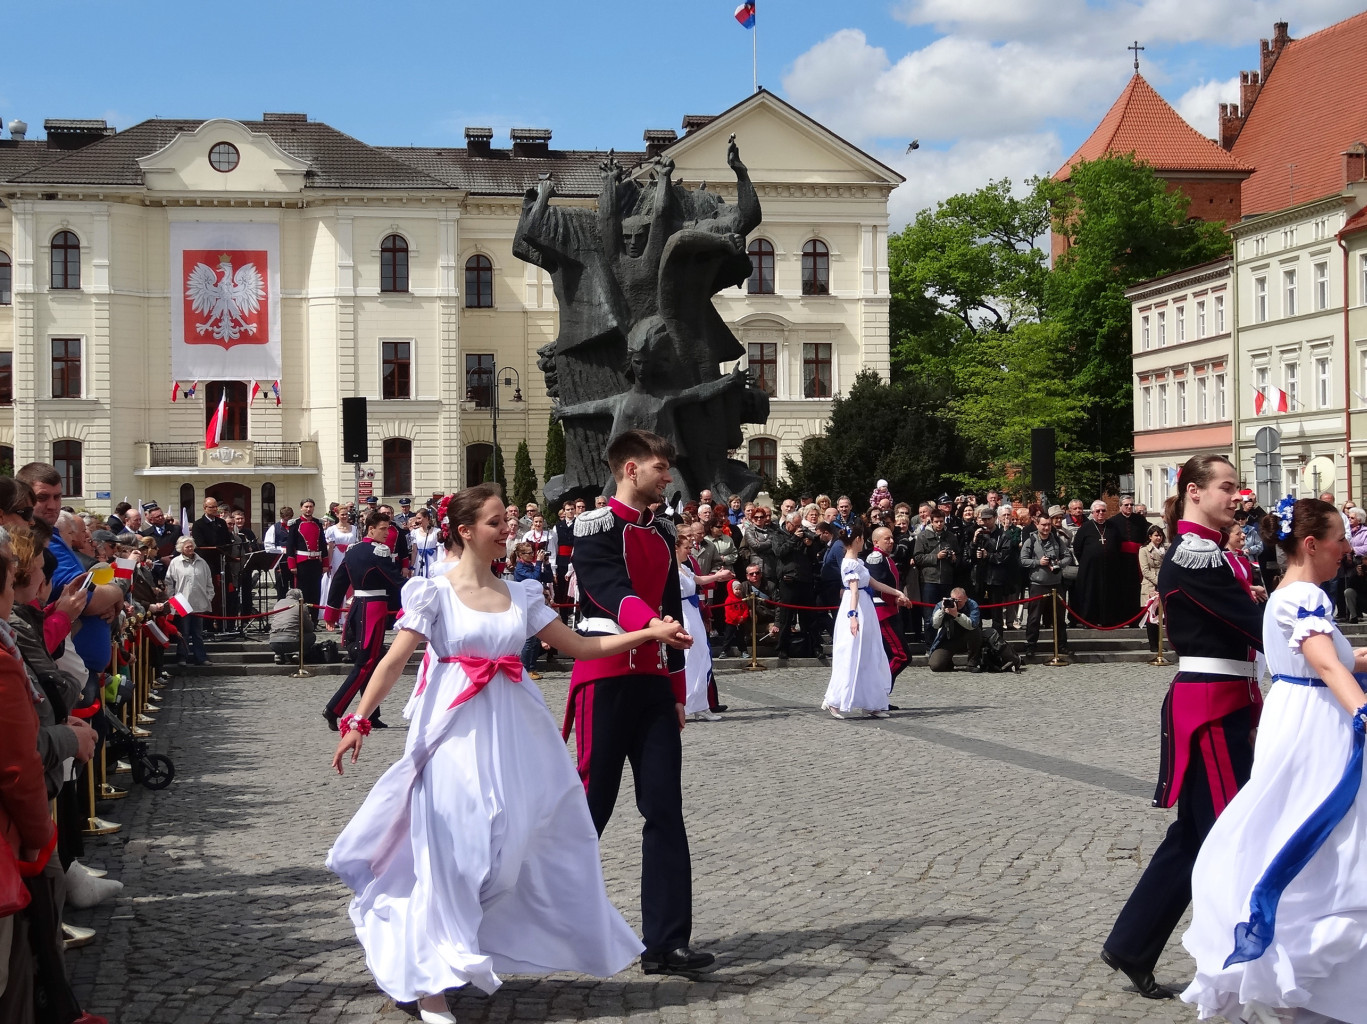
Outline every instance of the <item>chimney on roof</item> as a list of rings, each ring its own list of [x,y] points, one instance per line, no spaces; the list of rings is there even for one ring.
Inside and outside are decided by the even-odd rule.
[[[9,122],[9,129],[12,141],[25,141],[28,127],[27,123],[20,119],[14,119]]]
[[[307,113],[291,112],[264,112],[262,116],[262,121],[269,122],[284,122],[307,123],[308,117]]]
[[[468,126],[463,130],[467,148],[467,154],[471,156],[486,156],[490,153],[493,134],[492,128],[486,127],[474,127]]]
[[[1345,187],[1351,183],[1367,181],[1367,144],[1361,141],[1351,144],[1342,154]]]
[[[1220,146],[1226,150],[1231,150],[1241,131],[1244,123],[1244,118],[1240,113],[1240,108],[1239,104],[1221,103],[1219,107],[1218,141]]]
[[[671,129],[661,129],[657,130],[647,129],[642,136],[646,146],[646,153],[648,157],[657,156],[676,142],[678,137],[676,132]]]
[[[45,119],[44,126],[49,149],[74,150],[82,148],[116,133],[115,129],[109,127],[104,119]]]
[[[514,128],[509,131],[512,144],[512,152],[514,157],[546,157],[549,153],[549,144],[552,134],[551,129],[523,128]]]
[[[1251,109],[1261,89],[1261,77],[1258,71],[1241,71],[1240,76],[1240,107],[1246,116]]]
[[[1288,23],[1283,21],[1274,23],[1274,35],[1271,41],[1261,39],[1261,78],[1265,82],[1282,51],[1290,40],[1288,32]]]
[[[689,114],[683,116],[682,127],[686,134],[706,126],[708,124],[715,119],[715,115],[697,115]]]

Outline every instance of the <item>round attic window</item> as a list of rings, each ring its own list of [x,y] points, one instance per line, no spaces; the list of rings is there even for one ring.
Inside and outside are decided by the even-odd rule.
[[[239,151],[233,144],[226,142],[219,142],[212,147],[209,154],[209,159],[212,167],[219,172],[227,173],[235,169],[238,165],[240,158]]]

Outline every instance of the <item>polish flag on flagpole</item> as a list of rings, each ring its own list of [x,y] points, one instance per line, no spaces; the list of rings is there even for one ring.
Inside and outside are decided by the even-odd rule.
[[[217,407],[206,428],[205,445],[206,449],[210,450],[218,448],[226,416],[226,388]]]
[[[191,536],[191,524],[188,512],[188,508],[182,506],[181,513],[181,521],[180,523],[182,536]]]
[[[1255,388],[1254,411],[1255,415],[1261,415],[1268,403],[1267,397],[1262,389]]]
[[[249,401],[249,404],[254,404],[256,399],[262,391],[261,385],[259,381],[253,381],[252,389]]]
[[[119,558],[115,560],[114,569],[115,579],[132,580],[134,569],[137,563],[134,559],[128,558]]]
[[[1276,411],[1280,413],[1285,413],[1289,411],[1289,399],[1287,394],[1283,389],[1278,389],[1278,398]]]
[[[186,600],[178,594],[169,599],[167,603],[173,613],[183,616],[190,614],[191,610]]]
[[[173,381],[173,385],[171,393],[171,400],[173,403],[177,402],[180,391],[180,385],[178,381]]]

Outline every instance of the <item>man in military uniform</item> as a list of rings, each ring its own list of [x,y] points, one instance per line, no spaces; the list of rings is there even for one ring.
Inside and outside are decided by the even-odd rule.
[[[310,497],[300,504],[300,518],[291,526],[287,548],[287,564],[294,578],[296,587],[302,591],[306,603],[313,606],[319,605],[321,598],[321,587],[326,549],[325,530],[323,524],[314,516],[315,502]],[[316,622],[316,610],[311,608],[310,612]]]
[[[681,795],[681,733],[685,719],[685,683],[683,651],[651,642],[618,657],[576,661],[572,674],[565,729],[575,729],[578,766],[595,826],[601,835],[616,804],[624,762],[631,760],[638,807],[646,818],[643,834],[641,902],[645,951],[641,959],[644,973],[695,977],[716,967],[713,955],[691,950],[691,868]],[[633,428],[611,442],[606,457],[616,483],[616,494],[604,508],[582,514],[575,520],[573,562],[580,589],[581,630],[590,635],[617,634],[664,620],[683,622],[674,524],[650,511],[672,481],[670,468],[675,452],[670,440]],[[681,625],[678,639],[687,642]]]

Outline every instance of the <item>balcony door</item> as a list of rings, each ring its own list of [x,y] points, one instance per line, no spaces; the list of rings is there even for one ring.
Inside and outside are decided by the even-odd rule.
[[[206,427],[217,409],[221,398],[226,394],[225,417],[221,437],[222,442],[248,440],[248,383],[241,381],[211,381],[206,385],[205,400]]]
[[[252,492],[250,487],[238,483],[224,482],[205,488],[205,497],[217,499],[221,511],[226,520],[232,511],[242,510],[245,514],[246,526],[250,529],[254,529],[252,511]]]

